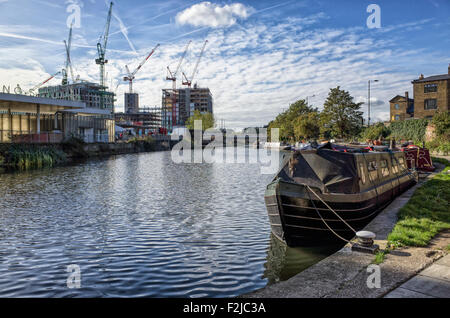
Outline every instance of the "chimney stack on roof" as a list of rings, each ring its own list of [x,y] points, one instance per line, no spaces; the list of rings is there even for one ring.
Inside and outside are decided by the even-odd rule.
[[[422,73],[419,78],[420,80],[424,79],[424,75]]]
[[[450,64],[449,62],[448,71],[449,76],[450,74]]]
[[[409,94],[407,90],[405,93],[406,106],[406,110],[408,110],[409,106]]]

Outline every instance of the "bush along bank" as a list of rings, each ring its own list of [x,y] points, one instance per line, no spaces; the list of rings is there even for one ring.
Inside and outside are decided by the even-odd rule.
[[[64,163],[68,160],[65,152],[52,146],[44,146],[46,147],[31,145],[20,145],[14,144],[12,145],[3,146],[0,150],[0,167],[1,167],[7,170],[23,170],[36,169],[48,167],[52,167],[56,165]]]

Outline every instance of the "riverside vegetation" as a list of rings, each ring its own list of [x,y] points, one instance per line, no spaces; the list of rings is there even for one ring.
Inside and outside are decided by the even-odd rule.
[[[10,145],[8,146],[3,146],[0,150],[0,167],[13,170],[26,170],[36,168],[52,167],[67,161],[66,153],[61,150],[51,146],[45,147],[41,147],[33,145]]]
[[[413,195],[406,205],[400,209],[398,216],[398,222],[388,236],[387,248],[379,252],[376,256],[374,262],[378,264],[384,261],[385,255],[395,248],[402,246],[409,246],[422,247],[427,246],[434,237],[440,232],[444,230],[450,229],[450,161],[439,158],[433,158],[433,161],[446,165],[443,170],[415,191]]]
[[[267,125],[269,137],[272,128],[279,128],[279,134],[280,140],[292,143],[299,141],[319,139],[339,139],[349,141],[385,140],[394,139],[398,141],[407,140],[419,145],[426,141],[425,134],[428,126],[433,125],[435,129],[435,135],[432,140],[426,142],[426,147],[431,150],[446,154],[450,153],[450,116],[449,112],[438,113],[431,119],[413,119],[386,124],[379,122],[364,128],[361,107],[363,103],[355,103],[353,98],[349,93],[339,87],[331,89],[321,111],[307,104],[304,99],[299,100],[292,104]]]
[[[98,156],[116,154],[105,144],[99,145],[99,153],[89,152],[86,149],[86,143],[80,138],[76,136],[72,136],[60,144],[50,145],[26,144],[4,144],[0,145],[0,169],[5,170],[17,170],[21,171],[25,170],[45,168],[65,164],[72,160],[82,159],[86,159],[93,156]],[[132,138],[126,142],[133,145],[131,152],[148,152],[156,150],[156,142],[152,137],[148,136],[140,138]]]

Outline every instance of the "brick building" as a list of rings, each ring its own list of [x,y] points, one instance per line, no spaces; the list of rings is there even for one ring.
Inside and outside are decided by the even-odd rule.
[[[414,118],[432,118],[436,112],[450,111],[450,65],[449,65],[447,74],[425,77],[422,75],[416,80],[412,81],[414,91],[415,111]]]
[[[390,100],[390,109],[391,121],[396,121],[408,119],[414,117],[414,99],[409,98],[409,93],[405,91],[405,96],[398,95]]]
[[[449,65],[447,74],[425,77],[422,73],[418,79],[412,81],[414,98],[410,99],[408,97],[396,95],[390,102],[390,117],[391,121],[403,120],[411,118],[427,118],[429,119],[433,117],[436,112],[450,111],[450,65]]]

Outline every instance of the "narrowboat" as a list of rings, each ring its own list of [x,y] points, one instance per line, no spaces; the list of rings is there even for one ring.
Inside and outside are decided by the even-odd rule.
[[[418,182],[418,175],[416,171],[408,169],[404,152],[387,150],[371,151],[364,149],[342,147],[328,143],[317,148],[293,152],[283,160],[282,167],[273,180],[266,188],[265,201],[273,234],[289,246],[309,246],[330,244],[340,240],[350,240],[355,236],[355,232],[364,228],[371,220],[400,194]]]

